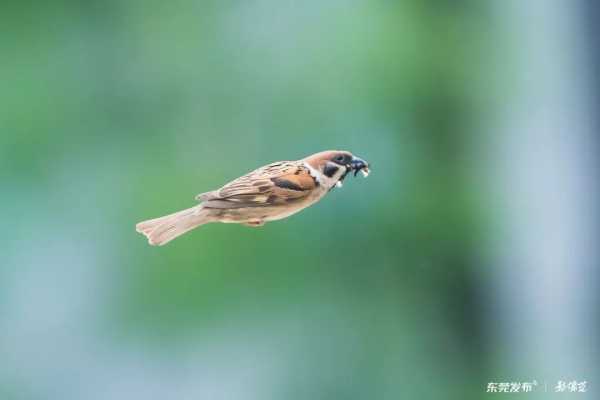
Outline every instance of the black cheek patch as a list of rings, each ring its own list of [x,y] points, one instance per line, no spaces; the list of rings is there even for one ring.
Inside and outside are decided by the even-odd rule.
[[[323,172],[327,177],[332,178],[339,169],[337,166],[329,165],[330,164],[326,165]]]

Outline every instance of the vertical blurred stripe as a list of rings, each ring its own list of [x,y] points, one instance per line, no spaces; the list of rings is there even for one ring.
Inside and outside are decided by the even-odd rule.
[[[598,159],[592,96],[592,63],[584,38],[593,41],[598,38],[583,32],[584,8],[580,2],[568,0],[537,1],[496,1],[502,31],[511,41],[516,63],[503,69],[509,83],[504,95],[508,100],[499,112],[499,124],[491,128],[498,133],[490,143],[492,150],[490,182],[494,182],[505,216],[498,237],[494,272],[490,282],[491,326],[495,327],[497,372],[511,375],[493,377],[497,379],[538,380],[542,389],[545,380],[550,392],[558,380],[593,380],[596,371],[592,370],[598,343],[594,322],[596,311],[598,284],[597,262],[598,258]]]

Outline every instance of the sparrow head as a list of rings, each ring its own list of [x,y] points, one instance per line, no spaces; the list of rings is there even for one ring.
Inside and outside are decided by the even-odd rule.
[[[353,171],[355,176],[360,171],[366,177],[370,172],[368,163],[347,151],[326,151],[314,154],[304,159],[305,164],[309,167],[311,173],[317,180],[321,184],[329,188],[336,186],[341,187],[343,181],[347,174]]]

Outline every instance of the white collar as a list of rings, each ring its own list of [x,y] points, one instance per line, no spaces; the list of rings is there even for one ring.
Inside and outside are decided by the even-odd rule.
[[[317,170],[315,169],[306,162],[303,162],[303,165],[308,169],[311,176],[319,183],[321,183],[322,174]]]

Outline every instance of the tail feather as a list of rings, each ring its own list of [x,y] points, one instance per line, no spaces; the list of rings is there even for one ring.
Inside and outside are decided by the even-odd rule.
[[[148,239],[149,244],[154,245],[163,245],[183,234],[197,227],[212,221],[209,210],[205,209],[200,205],[161,217],[140,222],[136,226],[137,232],[144,234]]]

